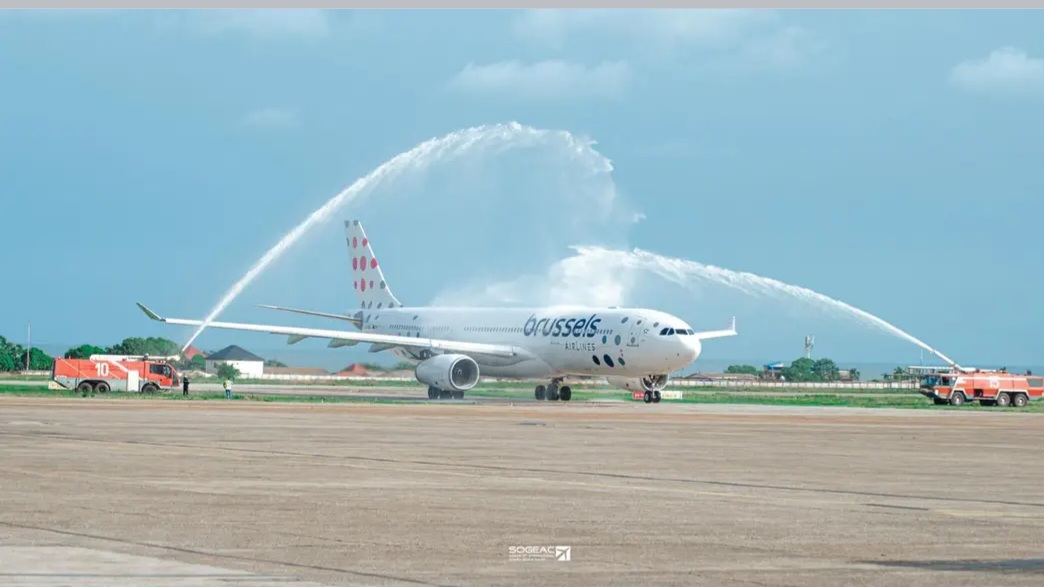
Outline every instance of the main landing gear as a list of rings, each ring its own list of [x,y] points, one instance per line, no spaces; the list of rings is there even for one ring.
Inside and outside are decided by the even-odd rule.
[[[428,398],[432,400],[463,399],[464,395],[464,391],[453,391],[440,389],[433,386],[429,386],[428,391]]]
[[[648,391],[648,390],[644,392],[644,403],[659,403],[661,400],[661,395],[660,391]]]
[[[560,386],[562,379],[553,379],[548,386],[540,385],[536,386],[535,391],[535,400],[562,401],[570,401],[571,397],[571,388],[568,386]]]

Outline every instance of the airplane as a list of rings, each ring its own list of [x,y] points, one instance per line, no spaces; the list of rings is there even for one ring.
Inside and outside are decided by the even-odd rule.
[[[345,232],[359,310],[350,315],[264,305],[268,309],[349,322],[357,331],[243,323],[211,322],[209,328],[262,332],[287,336],[291,345],[310,338],[329,340],[327,347],[338,348],[370,343],[369,352],[388,351],[415,366],[416,380],[428,386],[428,399],[461,399],[483,376],[524,379],[547,379],[550,383],[535,386],[534,395],[537,400],[571,401],[571,388],[563,383],[570,377],[604,376],[609,384],[632,392],[642,392],[645,403],[658,403],[671,373],[690,365],[702,353],[702,341],[737,335],[735,317],[728,329],[697,332],[677,316],[647,308],[596,307],[563,305],[534,308],[405,306],[393,294],[362,225],[358,220],[345,221]],[[169,324],[199,326],[204,321],[161,317],[138,301],[139,308],[151,319]]]

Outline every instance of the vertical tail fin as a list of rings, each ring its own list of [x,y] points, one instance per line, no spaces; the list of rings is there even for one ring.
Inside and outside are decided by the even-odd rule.
[[[402,305],[391,292],[370,243],[359,220],[346,220],[345,225],[347,244],[351,260],[353,284],[361,309],[375,309],[401,307]]]

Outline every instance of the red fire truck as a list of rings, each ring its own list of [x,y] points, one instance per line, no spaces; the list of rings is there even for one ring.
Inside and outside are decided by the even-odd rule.
[[[926,370],[921,374],[919,392],[927,397],[932,398],[936,405],[950,404],[957,407],[968,401],[977,401],[984,406],[1006,406],[1025,407],[1030,400],[1036,400],[1044,396],[1044,378],[1038,375],[1009,373],[1005,370],[989,370],[958,368],[942,368],[934,370]]]
[[[145,393],[153,393],[161,390],[168,391],[181,385],[179,375],[171,364],[179,357],[160,357],[113,355],[93,355],[88,359],[70,359],[56,358],[52,367],[52,380],[65,389],[74,389],[83,393],[117,391],[129,391]]]

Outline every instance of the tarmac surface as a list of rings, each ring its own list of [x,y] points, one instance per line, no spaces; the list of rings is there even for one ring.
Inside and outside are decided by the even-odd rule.
[[[1014,412],[575,402],[496,404],[323,404],[0,397],[0,585],[32,586],[391,585],[984,585],[1039,585],[1044,583],[1044,470],[1036,455],[1044,427],[1044,416]],[[551,547],[519,561],[511,547]],[[555,560],[554,546],[569,546],[569,561]]]

